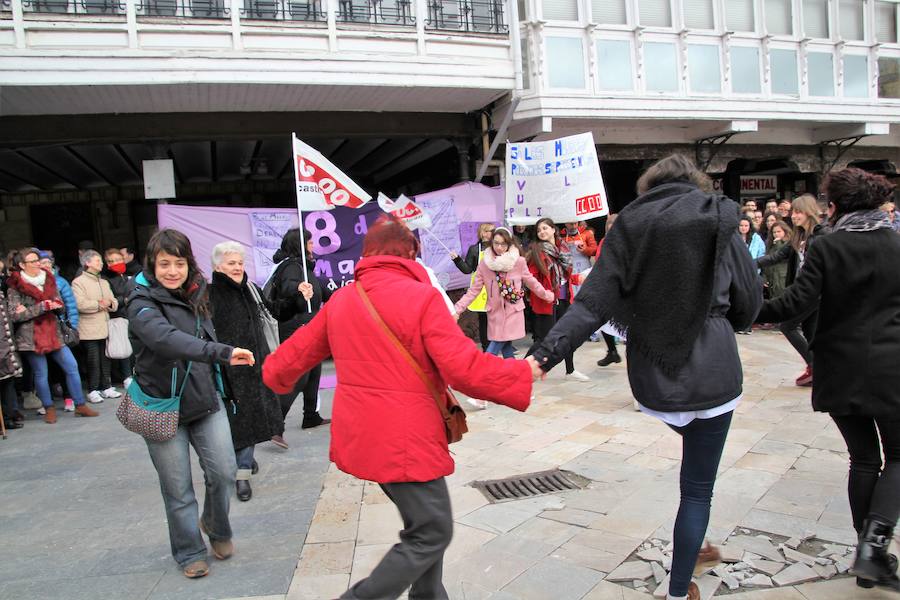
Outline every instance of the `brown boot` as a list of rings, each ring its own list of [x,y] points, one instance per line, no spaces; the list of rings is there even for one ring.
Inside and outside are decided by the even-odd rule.
[[[212,548],[213,555],[220,560],[226,560],[232,556],[234,552],[234,545],[231,539],[225,540],[214,540],[210,537],[210,544]],[[201,532],[209,536],[205,526],[201,519],[200,524]]]
[[[694,572],[694,576],[699,576],[722,562],[720,553],[717,547],[707,542],[705,545],[699,552]]]
[[[57,421],[56,410],[54,406],[46,407],[46,412],[44,418],[45,423],[51,424],[55,424]]]
[[[687,600],[701,600],[700,592],[698,587],[696,583],[690,582],[688,589]]]
[[[84,417],[96,417],[100,414],[85,404],[83,404],[75,407],[74,415]]]

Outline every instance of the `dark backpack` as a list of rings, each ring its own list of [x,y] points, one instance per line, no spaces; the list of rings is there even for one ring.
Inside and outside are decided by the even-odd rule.
[[[279,263],[274,271],[265,284],[262,291],[262,297],[264,301],[268,306],[273,317],[279,321],[283,320],[281,313],[283,312],[279,296],[279,290],[281,277],[284,269],[291,259],[287,258]]]

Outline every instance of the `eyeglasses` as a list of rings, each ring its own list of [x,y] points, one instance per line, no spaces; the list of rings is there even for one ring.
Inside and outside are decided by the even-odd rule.
[[[39,263],[41,259],[37,258],[38,259],[29,260],[27,260],[21,261],[25,264],[34,264]]]

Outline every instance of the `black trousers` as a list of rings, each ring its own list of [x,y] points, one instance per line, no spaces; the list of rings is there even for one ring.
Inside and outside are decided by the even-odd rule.
[[[488,325],[487,316],[486,312],[478,312],[479,339],[483,351],[486,351],[489,344],[488,334],[487,331]]]
[[[616,344],[615,337],[605,332],[601,332],[609,353],[617,353],[617,348]]]
[[[283,418],[286,418],[295,400],[301,392],[303,395],[303,413],[304,417],[311,416],[317,412],[316,408],[318,400],[318,394],[322,369],[321,363],[305,374],[299,379],[292,392],[279,396]]]
[[[543,340],[550,332],[558,319],[560,319],[567,311],[569,304],[565,301],[554,306],[554,313],[549,315],[545,314],[535,314],[532,334],[533,340],[533,344],[526,353],[526,357],[531,355],[538,347]],[[566,374],[574,373],[574,351],[565,356],[565,364]]]
[[[790,321],[786,321],[779,324],[779,329],[785,336],[789,342],[801,356],[808,366],[812,366],[812,354],[809,349],[808,345],[815,333],[818,315],[818,306],[816,305],[808,311],[797,318]]]
[[[379,484],[382,489],[399,510],[405,527],[400,533],[400,543],[394,545],[368,577],[360,581],[340,597],[347,600],[384,600],[397,598],[409,587],[409,600],[443,600],[449,597],[442,583],[443,556],[452,538],[453,520],[449,494],[444,477],[427,482],[415,482]]]
[[[872,517],[891,525],[896,525],[900,511],[900,416],[877,418],[865,416],[841,416],[831,415],[846,443],[850,457],[848,492],[854,528],[860,532],[866,519]],[[882,450],[885,457],[882,462]]]
[[[9,377],[0,381],[0,404],[2,404],[2,412],[5,420],[8,422],[13,419],[15,411],[19,410],[18,399],[14,377]]]
[[[111,363],[105,352],[106,346],[106,339],[100,340],[84,340],[80,342],[86,352],[87,362],[87,369],[88,387],[89,391],[100,391],[108,389],[111,385]]]

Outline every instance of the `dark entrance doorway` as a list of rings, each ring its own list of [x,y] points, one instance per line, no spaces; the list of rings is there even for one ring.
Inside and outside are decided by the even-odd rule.
[[[37,248],[44,250],[52,250],[62,273],[70,273],[76,270],[78,261],[77,250],[79,242],[86,240],[94,240],[94,224],[92,218],[92,204],[82,202],[80,203],[67,203],[34,205],[30,207],[32,230],[32,238]]]

